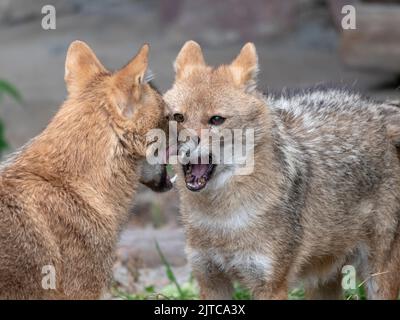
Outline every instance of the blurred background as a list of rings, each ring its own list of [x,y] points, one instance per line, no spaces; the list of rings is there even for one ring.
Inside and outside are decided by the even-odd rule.
[[[0,0],[0,150],[3,156],[19,147],[41,131],[66,97],[66,92],[63,79],[65,54],[70,42],[77,39],[83,40],[89,44],[107,68],[112,69],[121,67],[132,57],[145,41],[151,44],[150,65],[156,76],[155,83],[163,92],[171,86],[174,76],[172,63],[185,40],[194,39],[202,45],[207,63],[214,65],[231,62],[245,42],[254,41],[258,50],[260,66],[259,89],[263,91],[278,91],[288,87],[306,87],[316,84],[329,83],[349,86],[378,99],[399,100],[400,68],[400,1],[302,0],[287,1],[273,0],[254,0],[250,1],[232,0],[215,1],[211,0],[63,0]],[[161,292],[176,287],[175,280],[182,286],[192,283],[184,252],[184,236],[180,227],[178,197],[175,191],[157,195],[143,187],[138,196],[128,224],[121,235],[114,272],[114,283],[111,292],[113,296],[143,297],[146,293]],[[52,4],[56,10],[56,30],[42,29],[42,6]],[[349,4],[356,8],[356,30],[343,30],[341,22],[344,16],[342,7]]]

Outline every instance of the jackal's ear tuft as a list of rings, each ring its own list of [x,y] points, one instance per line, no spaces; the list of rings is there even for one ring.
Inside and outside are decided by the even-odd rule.
[[[186,42],[180,51],[174,63],[174,67],[176,74],[176,79],[180,79],[183,78],[190,73],[190,71],[194,68],[198,66],[206,66],[204,59],[202,51],[200,45],[194,41],[191,40]]]
[[[123,85],[131,87],[135,85],[139,85],[145,82],[145,77],[146,71],[148,67],[148,57],[150,48],[148,44],[144,44],[135,56],[135,57],[130,60],[130,62],[121,69],[115,74],[115,78]]]
[[[241,87],[244,87],[246,91],[251,91],[255,89],[256,85],[257,76],[258,70],[258,58],[255,46],[253,43],[247,43],[241,50],[239,54],[229,66],[231,70],[235,84]]]
[[[82,89],[86,85],[87,85],[92,78],[98,74],[108,72],[98,59],[95,54],[87,44],[81,41],[73,41],[69,47],[66,58],[65,67],[65,74],[64,78],[66,82],[67,88],[69,93]]]
[[[146,83],[146,73],[148,66],[149,45],[145,43],[132,60],[121,69],[113,75],[115,85],[118,90],[117,104],[120,109],[120,111],[124,116],[129,118],[133,113],[133,104],[141,99],[142,91],[142,84]]]

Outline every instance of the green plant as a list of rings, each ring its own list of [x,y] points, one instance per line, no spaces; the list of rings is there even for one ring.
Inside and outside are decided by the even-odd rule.
[[[289,293],[288,295],[288,299],[291,300],[304,300],[305,298],[305,294],[304,289],[301,285],[300,287],[293,288]]]
[[[177,280],[175,276],[169,263],[162,252],[159,245],[157,241],[155,241],[156,248],[158,253],[159,254],[163,264],[165,266],[166,270],[166,274],[170,282],[175,286],[178,293],[178,299],[183,299],[185,298],[184,293]]]
[[[240,284],[236,283],[234,284],[234,288],[233,299],[236,300],[251,300],[251,294],[249,290],[245,288],[243,288]]]
[[[182,284],[179,284],[171,266],[164,255],[157,241],[156,242],[156,247],[166,271],[166,275],[170,282],[169,284],[157,292],[154,286],[150,286],[146,288],[144,293],[136,294],[133,295],[117,291],[113,293],[120,298],[132,300],[155,299],[159,299],[163,300],[170,299],[188,300],[193,299],[199,299],[199,290],[196,282],[191,275],[190,279]],[[347,300],[366,300],[366,293],[363,285],[364,285],[367,280],[363,280],[365,281],[358,283],[357,287],[353,290],[349,289],[344,291],[344,298]],[[234,300],[250,300],[251,296],[250,291],[243,287],[239,284],[235,282],[233,297]],[[291,290],[288,295],[288,300],[305,300],[305,291],[302,285]],[[381,273],[371,275],[371,277],[380,275]]]
[[[356,289],[351,289],[345,290],[344,295],[345,299],[348,300],[366,300],[366,293],[364,288],[363,283],[361,283],[357,285]]]
[[[13,85],[6,81],[0,79],[0,102],[5,94],[6,94],[13,98],[16,101],[21,103],[22,101],[22,97],[18,90]]]
[[[8,148],[8,145],[5,138],[4,131],[4,125],[2,120],[0,118],[0,157],[2,152],[2,151]]]
[[[112,294],[117,297],[121,299],[132,300],[143,300],[147,299],[168,300],[172,299],[185,300],[189,300],[198,299],[198,289],[196,283],[192,277],[187,281],[182,284],[179,284],[170,264],[167,260],[162,251],[157,241],[155,243],[158,253],[165,268],[167,277],[170,283],[157,292],[154,286],[149,286],[145,288],[145,292],[137,294],[132,294],[126,293],[116,288],[112,288]]]
[[[0,79],[0,103],[6,94],[7,95],[14,99],[16,101],[20,103],[22,102],[22,98],[18,90],[12,85],[8,82]],[[0,118],[0,157],[4,150],[8,148],[8,145],[5,136],[4,124],[2,120]]]

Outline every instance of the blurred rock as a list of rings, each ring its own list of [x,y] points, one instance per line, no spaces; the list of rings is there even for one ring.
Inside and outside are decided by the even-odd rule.
[[[130,224],[137,227],[151,226],[158,228],[168,225],[170,227],[175,227],[179,225],[178,217],[179,215],[179,198],[176,190],[175,189],[162,193],[156,193],[152,191],[147,187],[141,186],[135,201],[130,218]]]
[[[188,0],[184,1],[174,0],[171,5],[174,7],[174,10],[169,6],[162,6],[161,17],[167,17],[170,24],[173,16],[176,21],[176,27],[171,27],[177,38],[182,38],[193,39],[210,46],[215,46],[242,41],[253,41],[257,39],[269,39],[284,35],[291,31],[301,23],[305,22],[302,18],[302,12],[308,12],[315,7],[318,7],[319,1],[313,0],[282,1],[278,0],[254,0],[250,2],[246,1],[236,0],[215,1],[211,0]],[[174,15],[169,12],[173,11]]]
[[[127,228],[122,232],[118,246],[117,253],[117,258],[125,264],[130,261],[130,262],[141,267],[156,267],[162,265],[162,261],[156,247],[156,242],[158,243],[163,254],[169,263],[174,266],[181,266],[187,263],[186,257],[184,252],[185,242],[184,234],[182,229],[168,227],[157,229],[148,227],[144,228]]]
[[[166,274],[166,270],[164,266],[162,266],[155,268],[145,268],[139,270],[139,277],[136,283],[136,287],[139,292],[143,292],[145,288],[150,286],[154,286],[156,293],[158,291],[167,285],[171,283]],[[191,270],[188,264],[178,267],[173,267],[171,268],[175,276],[178,283],[182,284],[186,282],[190,279],[191,274]]]
[[[400,28],[398,27],[400,23],[400,4],[373,4],[359,4],[355,6],[356,12],[356,28],[353,30],[343,30],[341,42],[341,55],[345,63],[349,66],[357,68],[375,71],[383,71],[389,73],[400,74]]]
[[[159,245],[162,253],[172,269],[179,283],[188,281],[190,274],[190,269],[188,265],[184,251],[185,242],[183,232],[181,229],[171,227],[158,229],[148,227],[143,229],[128,227],[122,232],[118,246],[116,257],[116,261],[113,268],[113,288],[125,293],[139,293],[144,291],[146,287],[152,286],[158,290],[171,283],[167,276],[165,267],[156,248],[156,240]]]
[[[148,287],[152,287],[156,293],[160,292],[164,287],[171,284],[171,282],[167,276],[165,266],[160,266],[152,268],[142,268],[137,270],[137,278],[132,277],[128,268],[121,264],[117,264],[114,268],[113,273],[113,285],[110,291],[106,296],[105,299],[115,298],[115,295],[113,298],[113,291],[117,290],[122,293],[127,294],[133,294],[144,293]],[[191,270],[188,264],[178,267],[171,267],[172,270],[177,281],[181,285],[189,280],[191,276]]]
[[[129,268],[120,262],[118,262],[114,265],[113,270],[113,288],[119,288],[117,289],[122,290],[125,292],[131,293],[140,291],[141,290],[137,288],[136,283],[138,279],[134,277]],[[138,268],[135,272],[135,274],[139,272]]]

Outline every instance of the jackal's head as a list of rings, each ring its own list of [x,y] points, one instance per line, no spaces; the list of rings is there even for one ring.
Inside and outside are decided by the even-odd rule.
[[[174,65],[176,73],[175,84],[164,96],[167,106],[170,119],[177,121],[177,136],[180,164],[177,171],[185,181],[187,188],[192,191],[198,191],[208,186],[213,189],[220,187],[234,175],[250,173],[251,169],[250,157],[262,129],[267,110],[259,93],[255,90],[258,67],[258,58],[254,44],[250,43],[246,44],[232,63],[214,68],[207,65],[204,60],[201,48],[195,41],[189,41],[183,47],[177,57]]]
[[[110,72],[104,67],[91,49],[83,41],[73,41],[68,50],[65,68],[65,79],[69,95],[67,102],[77,108],[81,108],[79,113],[74,113],[72,107],[63,109],[64,114],[60,119],[65,119],[73,114],[75,117],[90,118],[91,122],[86,120],[87,128],[82,128],[82,139],[93,139],[98,138],[91,147],[96,148],[106,148],[107,141],[112,140],[113,144],[110,148],[115,153],[112,157],[116,162],[119,156],[145,162],[142,175],[142,182],[158,192],[171,188],[171,184],[168,178],[165,165],[156,165],[150,168],[145,159],[147,149],[151,141],[147,140],[146,136],[149,131],[158,128],[164,128],[166,124],[164,102],[161,96],[150,83],[147,74],[149,45],[145,44],[134,57],[122,68],[115,72]],[[111,140],[107,138],[109,131],[113,132]],[[83,123],[80,118],[76,122]]]

